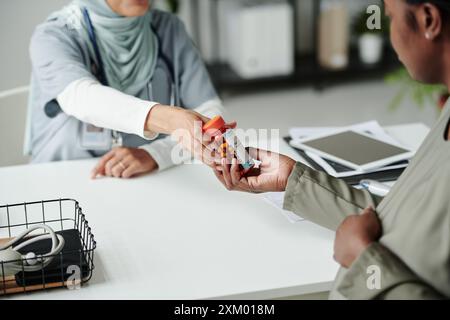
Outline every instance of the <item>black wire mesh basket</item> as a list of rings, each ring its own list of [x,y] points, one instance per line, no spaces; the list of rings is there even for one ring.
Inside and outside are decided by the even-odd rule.
[[[71,199],[59,199],[0,206],[0,247],[4,245],[27,229],[37,226],[44,225],[48,226],[54,230],[55,234],[62,236],[64,240],[64,247],[58,254],[48,255],[52,244],[51,239],[37,241],[18,250],[22,256],[30,252],[40,255],[37,262],[42,264],[39,271],[26,271],[27,260],[23,258],[19,260],[0,261],[0,296],[5,295],[62,287],[78,287],[90,280],[94,269],[94,252],[96,245],[93,234],[78,202]],[[14,263],[14,268],[19,269],[14,275],[7,273]],[[29,237],[23,240],[45,234],[41,233]],[[43,261],[47,258],[51,262],[45,265]]]

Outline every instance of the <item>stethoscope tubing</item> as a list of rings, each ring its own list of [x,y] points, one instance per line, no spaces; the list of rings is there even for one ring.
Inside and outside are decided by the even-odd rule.
[[[24,271],[29,272],[38,271],[50,264],[56,255],[61,252],[65,244],[64,238],[60,235],[56,234],[53,229],[46,225],[36,225],[22,232],[16,237],[3,246],[0,246],[0,252],[10,248],[17,252],[21,249],[34,243],[47,239],[51,239],[52,243],[51,250],[47,254],[39,256],[35,255],[34,261],[28,261],[27,255],[21,255],[23,261],[3,261],[7,263],[7,268],[16,272]],[[43,229],[48,233],[28,239],[15,246],[15,244],[23,240],[29,234],[39,229]]]
[[[106,75],[102,58],[100,52],[93,24],[88,11],[86,8],[82,8],[82,12],[88,31],[89,38],[91,42],[94,49],[94,53],[96,57],[97,63],[97,69],[98,74],[96,75],[99,81],[103,85],[108,86],[108,83]],[[159,54],[158,57],[162,59],[166,65],[169,70],[171,81],[170,106],[180,105],[179,96],[177,93],[177,88],[175,84],[175,79],[173,70],[171,69],[171,65],[163,54]],[[50,118],[56,118],[58,114],[62,112],[61,108],[56,100],[53,100],[44,107],[44,111],[46,115]],[[154,100],[152,80],[151,80],[147,87],[148,98],[150,101]],[[156,32],[155,33],[159,43],[161,43],[160,39]],[[113,136],[117,138],[118,133],[112,132]]]
[[[88,11],[86,8],[83,8],[82,11],[85,22],[87,26],[88,35],[93,46],[94,50],[94,54],[95,54],[98,65],[98,70],[100,78],[99,80],[103,85],[108,86],[108,83],[104,69],[104,65],[103,62],[98,45],[96,35],[93,24]]]
[[[108,84],[105,72],[103,60],[101,56],[94,27],[87,8],[83,8],[82,11],[83,15],[88,31],[89,38],[92,44],[98,65],[99,76],[103,79],[98,79],[103,85],[108,86]],[[171,72],[171,84],[170,105],[174,107],[177,102],[176,95],[176,87],[175,87],[173,74]],[[153,100],[153,90],[152,81],[151,79],[147,89],[148,95],[150,100]],[[170,69],[170,65],[163,54],[157,55],[162,58],[169,69]],[[157,36],[159,44],[160,42],[159,36]]]

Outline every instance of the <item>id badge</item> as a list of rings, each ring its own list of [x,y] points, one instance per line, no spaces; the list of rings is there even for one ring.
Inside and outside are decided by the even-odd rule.
[[[93,125],[84,123],[80,123],[78,141],[79,139],[79,144],[82,149],[89,150],[111,150],[113,143],[112,131],[108,129],[99,128]]]

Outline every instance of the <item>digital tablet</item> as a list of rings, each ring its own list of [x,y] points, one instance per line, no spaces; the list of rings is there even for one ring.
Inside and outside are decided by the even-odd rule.
[[[368,134],[357,132],[350,130],[346,130],[329,134],[291,141],[291,146],[307,151],[311,151],[322,157],[336,162],[357,170],[369,170],[385,166],[400,161],[409,159],[414,156],[414,152],[400,146],[384,142],[376,139]]]

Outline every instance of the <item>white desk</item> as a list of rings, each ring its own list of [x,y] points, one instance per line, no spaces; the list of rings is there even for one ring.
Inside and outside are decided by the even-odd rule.
[[[60,198],[73,198],[79,201],[89,221],[98,244],[95,255],[95,267],[93,279],[79,290],[58,289],[23,295],[17,295],[12,298],[49,299],[176,299],[229,298],[265,299],[328,291],[339,267],[332,258],[333,233],[307,221],[291,224],[274,208],[255,195],[225,191],[208,168],[201,165],[186,165],[161,173],[130,180],[103,179],[89,180],[89,173],[96,161],[90,160],[12,167],[0,169],[0,204],[8,204],[38,200]],[[419,124],[388,129],[405,144],[414,145],[421,141],[428,129]],[[282,143],[281,151],[295,157],[294,152]]]

